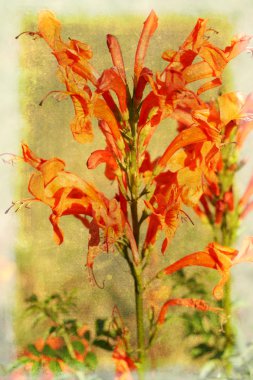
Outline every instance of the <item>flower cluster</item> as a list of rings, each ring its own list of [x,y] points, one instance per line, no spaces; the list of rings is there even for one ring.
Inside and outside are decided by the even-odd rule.
[[[184,205],[192,207],[199,213],[210,214],[207,203],[215,197],[222,196],[216,204],[216,224],[220,219],[220,214],[224,207],[234,207],[230,188],[220,194],[219,189],[219,179],[217,173],[223,170],[223,149],[231,143],[231,137],[239,120],[245,122],[236,131],[242,142],[252,116],[249,98],[243,100],[236,93],[224,94],[218,98],[219,108],[214,100],[204,101],[201,95],[207,91],[221,85],[223,72],[227,64],[247,47],[250,36],[235,37],[228,46],[222,49],[212,44],[207,35],[211,30],[207,28],[207,20],[199,18],[192,31],[177,51],[167,50],[162,55],[165,64],[162,72],[154,73],[144,64],[149,42],[159,23],[153,10],[144,24],[135,54],[133,84],[129,84],[119,43],[115,36],[107,34],[107,43],[113,66],[98,74],[91,62],[93,50],[85,43],[70,38],[67,43],[61,39],[61,24],[50,11],[44,11],[39,14],[38,32],[27,32],[31,36],[43,38],[50,48],[58,63],[59,76],[66,88],[61,91],[53,91],[49,93],[59,100],[68,97],[72,100],[75,114],[70,126],[74,139],[80,143],[91,142],[93,137],[93,119],[97,119],[99,128],[105,139],[105,148],[93,152],[86,163],[89,170],[105,163],[105,177],[117,183],[117,191],[112,199],[84,179],[66,170],[64,162],[58,158],[46,159],[39,158],[23,143],[23,160],[35,168],[35,173],[31,176],[28,189],[34,200],[45,203],[53,210],[50,217],[57,245],[63,243],[63,233],[59,225],[60,218],[66,215],[72,215],[80,220],[89,231],[87,263],[91,276],[95,258],[101,253],[117,251],[127,260],[135,283],[137,331],[137,349],[130,352],[121,338],[116,345],[113,356],[117,370],[117,379],[131,378],[130,371],[137,366],[142,377],[146,347],[143,318],[143,293],[151,281],[144,285],[143,274],[159,234],[163,233],[162,253],[164,254],[180,223],[180,215],[188,216],[183,209]],[[160,279],[188,266],[201,266],[217,270],[223,276],[214,290],[214,297],[221,299],[223,287],[228,278],[231,266],[242,261],[252,261],[252,254],[247,255],[234,249],[211,242],[206,249],[186,256],[160,271],[154,279]],[[174,119],[178,124],[178,133],[160,156],[152,160],[148,144],[164,119]],[[170,299],[163,305],[154,323],[158,325],[164,323],[168,307],[178,305],[193,307],[203,311],[218,311],[218,309],[207,305],[203,300],[191,299]],[[252,193],[249,189],[241,202],[242,207]],[[144,241],[140,240],[140,231],[145,228]]]

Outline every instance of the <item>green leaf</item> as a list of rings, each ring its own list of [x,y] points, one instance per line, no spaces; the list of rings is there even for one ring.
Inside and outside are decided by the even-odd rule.
[[[57,374],[61,372],[61,368],[58,362],[54,360],[50,361],[49,365],[50,369],[53,373]]]
[[[72,344],[73,347],[78,353],[83,354],[85,350],[85,348],[83,344],[84,343],[82,343],[78,341],[73,341]]]
[[[209,353],[213,352],[213,347],[205,343],[201,343],[197,345],[192,349],[192,354],[195,359],[200,358],[200,357]]]
[[[39,357],[41,354],[33,344],[28,344],[28,345],[27,347],[30,352],[31,353],[36,356]]]
[[[71,357],[66,346],[64,346],[57,350],[57,354],[59,358],[60,357],[64,362],[69,363],[71,361]]]
[[[58,358],[58,356],[57,351],[59,350],[56,351],[50,347],[50,346],[46,344],[43,349],[42,353],[47,356],[51,358]]]
[[[19,358],[16,361],[10,365],[7,370],[8,372],[12,372],[14,370],[23,366],[28,363],[32,363],[33,361],[32,359],[24,356]]]
[[[53,333],[57,330],[57,326],[51,326],[49,330],[49,335]]]
[[[89,369],[94,370],[96,367],[98,362],[97,359],[96,355],[92,352],[88,352],[85,358],[85,364]]]
[[[93,341],[93,345],[94,345],[108,351],[113,351],[113,347],[108,341],[100,339],[96,339]]]

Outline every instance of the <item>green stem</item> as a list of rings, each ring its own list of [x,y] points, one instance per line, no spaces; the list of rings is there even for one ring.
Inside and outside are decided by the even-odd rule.
[[[134,274],[135,301],[136,311],[136,318],[137,340],[137,349],[139,366],[138,371],[138,376],[139,380],[144,380],[145,378],[146,357],[145,348],[145,342],[144,319],[143,294],[142,264],[141,262],[138,267],[135,267]],[[138,203],[137,198],[131,202],[131,211],[133,231],[137,246],[139,245],[139,239],[140,227],[138,217]]]
[[[225,356],[226,361],[225,366],[227,374],[230,375],[232,369],[232,365],[229,359],[233,353],[235,345],[235,334],[234,327],[232,321],[232,314],[231,293],[231,279],[229,279],[225,286],[224,292],[223,305],[226,317],[226,322],[224,327],[225,335],[225,344],[224,351],[226,355]]]
[[[227,375],[230,375],[232,370],[232,366],[230,358],[233,353],[235,346],[235,332],[232,320],[232,306],[231,291],[231,287],[232,283],[231,278],[229,278],[224,288],[223,305],[224,310],[226,318],[226,322],[224,327],[225,337],[224,351],[225,355],[225,368]],[[222,244],[226,246],[231,246],[233,242],[231,231],[228,230],[226,225],[222,232]]]
[[[64,333],[63,331],[62,336],[64,340],[68,351],[70,356],[72,359],[76,359],[75,353],[72,345],[68,335],[65,331]]]
[[[139,365],[138,372],[138,376],[139,380],[144,380],[145,376],[146,359],[145,344],[144,318],[143,300],[143,296],[142,279],[141,275],[139,275],[135,277],[135,289],[136,311],[136,315],[137,333],[137,337],[138,357]]]

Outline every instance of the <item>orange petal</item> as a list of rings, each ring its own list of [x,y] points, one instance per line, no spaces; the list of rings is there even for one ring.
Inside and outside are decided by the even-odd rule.
[[[124,119],[128,119],[127,98],[127,94],[126,87],[125,83],[119,73],[115,68],[111,68],[111,69],[104,70],[103,74],[101,76],[98,81],[97,86],[97,92],[100,93],[106,92],[106,91],[110,90],[114,91],[117,97],[119,102],[119,106]]]
[[[115,142],[117,146],[121,149],[125,148],[124,147],[124,143],[122,139],[118,124],[116,119],[113,113],[103,99],[98,99],[98,98],[94,101],[94,105],[93,112],[95,117],[107,123],[112,134]]]
[[[176,151],[191,144],[204,142],[208,139],[207,135],[203,132],[201,128],[197,127],[191,127],[186,129],[179,133],[177,137],[172,141],[164,153],[158,161],[157,165],[157,169],[154,170],[158,172],[158,173],[166,166],[169,160]]]
[[[141,71],[143,67],[146,54],[149,43],[150,40],[152,36],[157,28],[158,24],[158,19],[154,11],[152,10],[144,23],[144,25],[138,44],[135,57],[134,74],[135,72],[135,86],[137,86],[138,81]]]
[[[110,52],[112,58],[113,64],[118,70],[124,82],[126,82],[126,78],[125,71],[124,63],[120,47],[119,43],[116,37],[112,35],[108,34],[107,37],[107,45]]]
[[[166,302],[162,307],[158,317],[157,322],[159,324],[163,324],[165,321],[167,312],[170,306],[181,306],[193,308],[206,312],[207,311],[215,312],[216,313],[222,310],[221,308],[213,307],[209,306],[204,300],[200,299],[194,299],[188,298],[190,299],[184,298],[186,299],[171,299]]]
[[[63,241],[64,240],[62,231],[58,225],[60,217],[54,214],[51,214],[49,218],[50,221],[53,227],[54,233],[54,237],[56,244],[61,245]]]
[[[60,22],[58,21],[53,13],[47,10],[44,10],[39,13],[38,25],[39,33],[43,39],[47,42],[51,49],[55,50],[60,49],[64,45],[60,38],[61,26]]]

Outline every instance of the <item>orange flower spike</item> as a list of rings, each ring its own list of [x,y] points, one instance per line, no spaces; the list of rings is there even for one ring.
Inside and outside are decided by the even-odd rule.
[[[145,22],[142,31],[138,44],[135,56],[134,73],[134,85],[136,89],[141,72],[143,68],[145,58],[150,39],[156,30],[158,25],[158,19],[154,11],[152,10]]]
[[[171,299],[166,302],[162,307],[159,314],[157,321],[157,324],[160,325],[164,323],[165,322],[167,313],[169,308],[173,306],[181,306],[185,307],[194,308],[204,312],[210,311],[216,313],[222,311],[222,309],[220,308],[209,306],[205,301],[201,299],[196,299],[187,298],[183,299]]]

